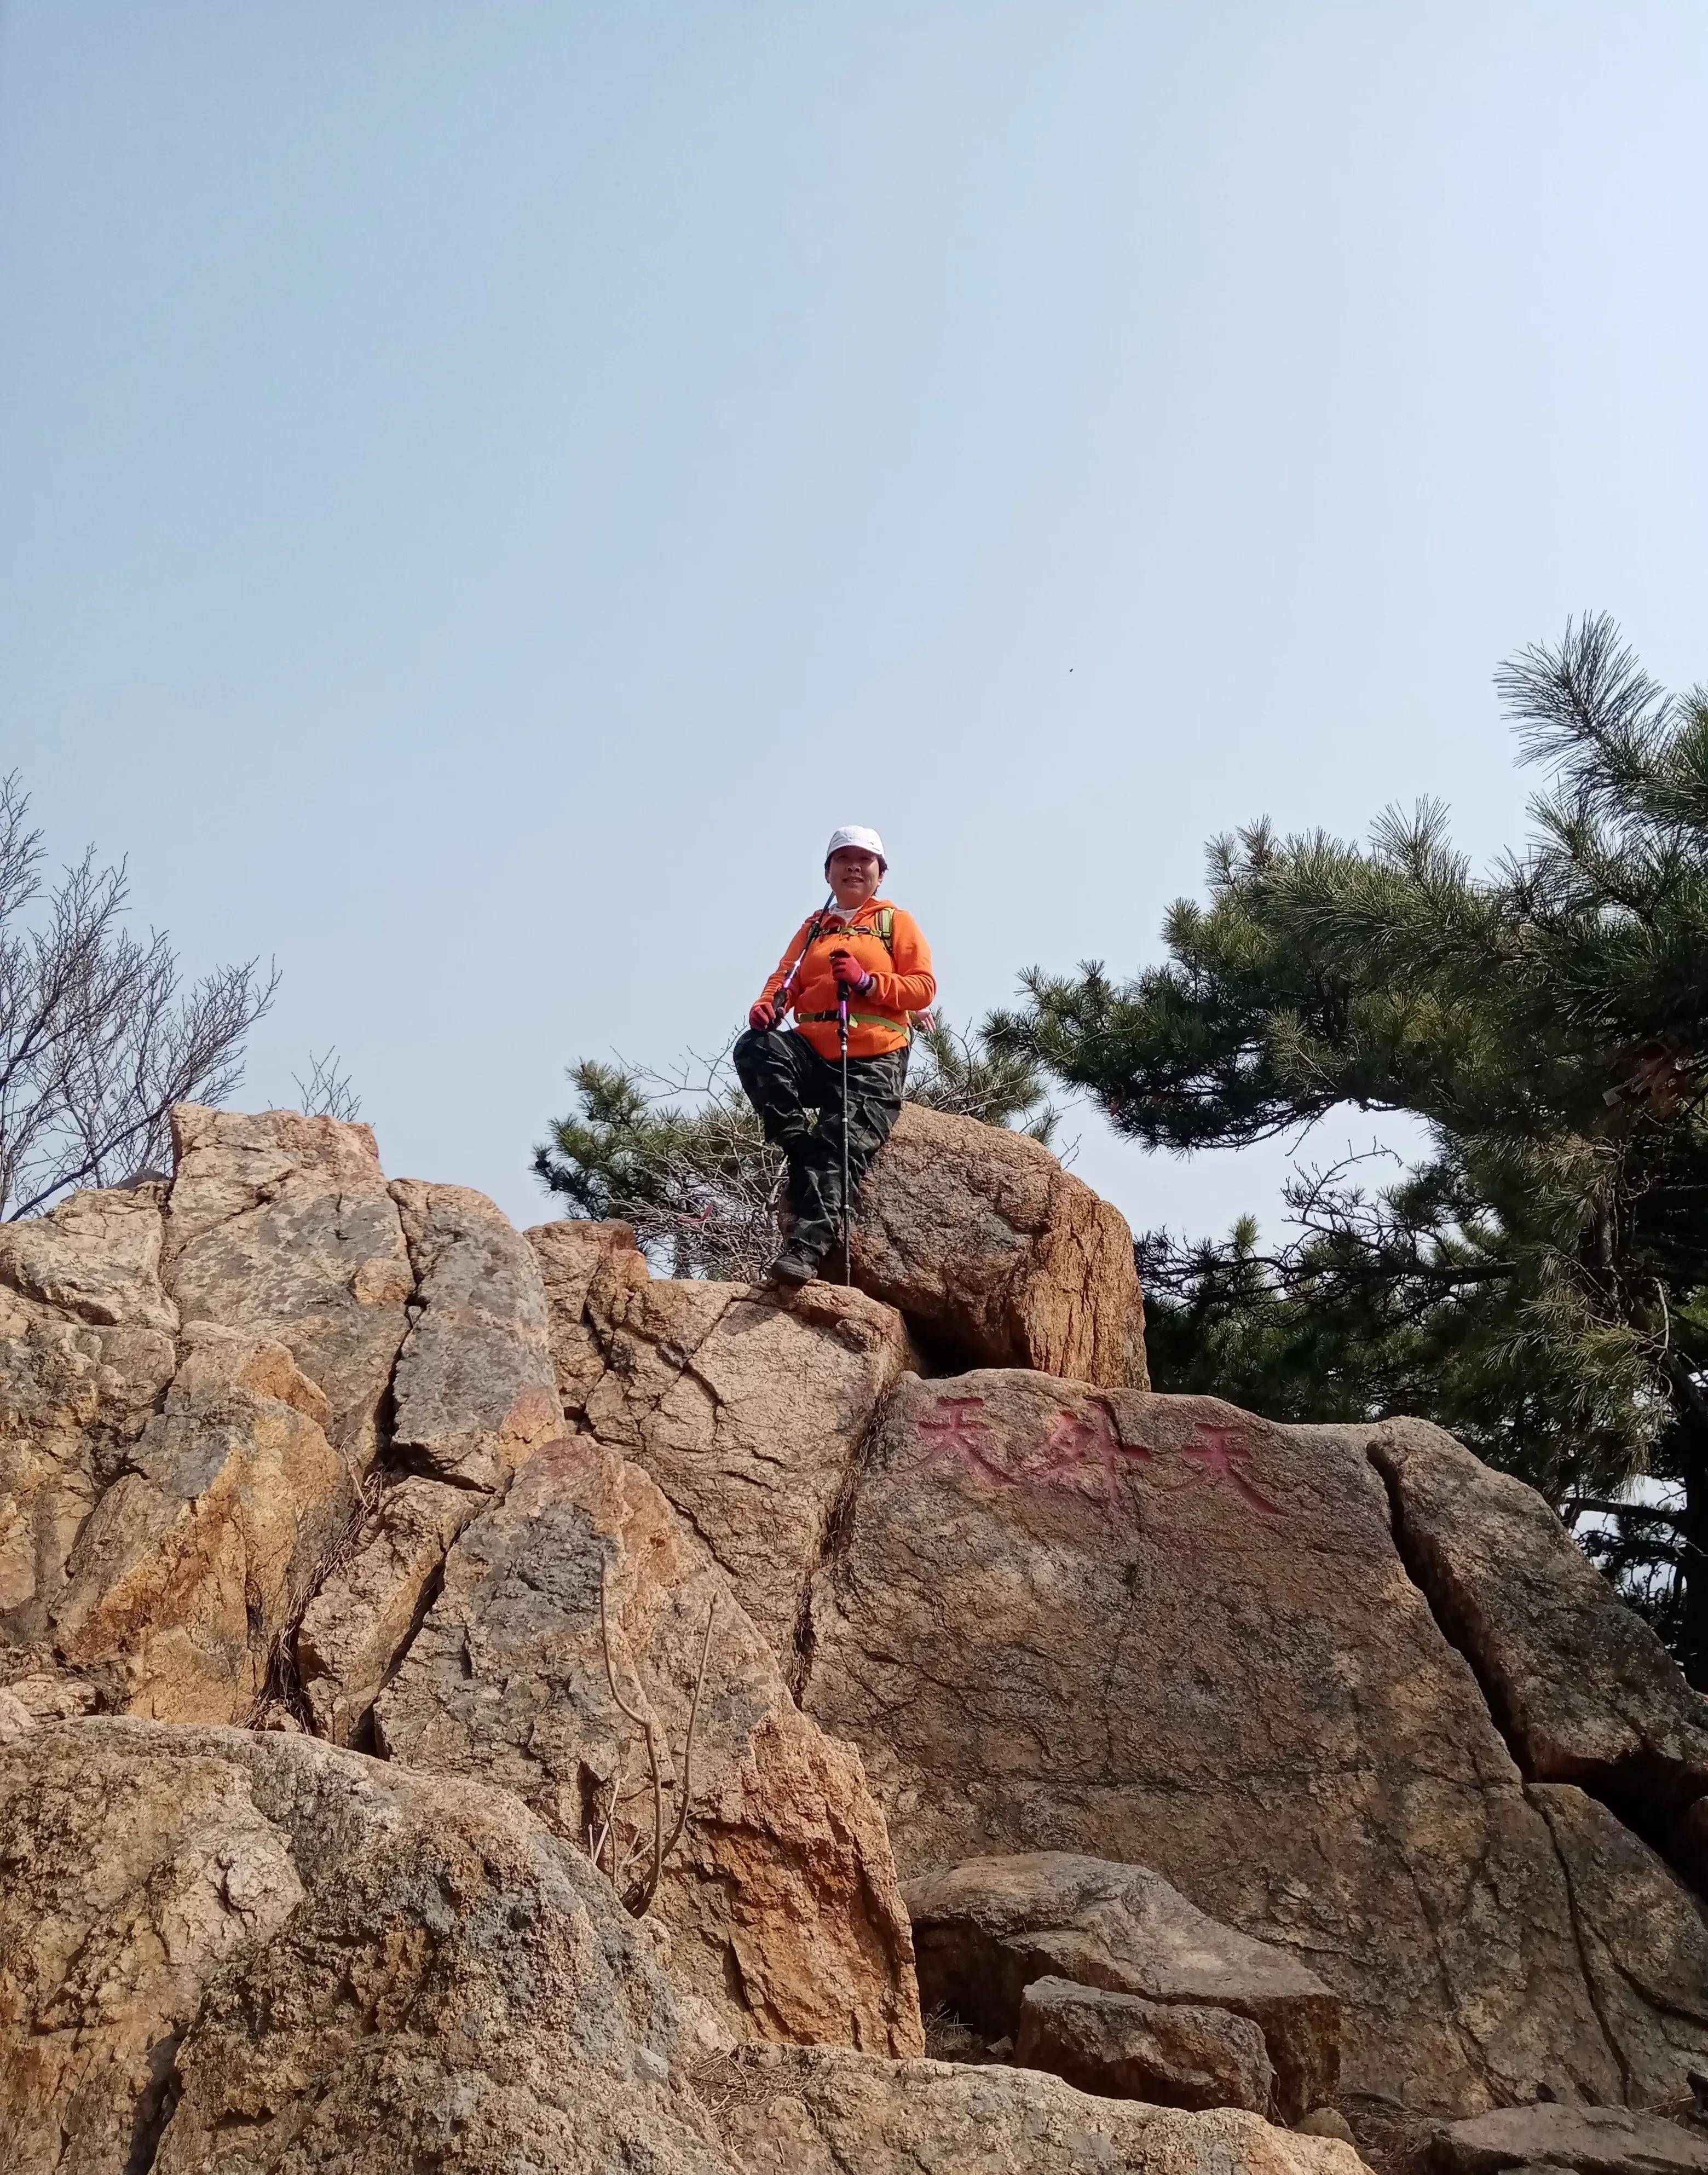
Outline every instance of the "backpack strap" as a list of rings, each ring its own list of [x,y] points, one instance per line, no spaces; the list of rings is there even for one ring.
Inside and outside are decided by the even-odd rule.
[[[887,906],[881,909],[874,922],[855,927],[845,924],[832,935],[864,934],[877,936],[893,959],[893,931],[895,909]],[[817,918],[809,935],[802,955],[818,940],[829,917],[827,913]]]

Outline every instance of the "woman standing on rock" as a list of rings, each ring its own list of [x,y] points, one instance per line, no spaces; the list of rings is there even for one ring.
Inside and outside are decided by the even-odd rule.
[[[832,901],[802,924],[749,1013],[749,1031],[738,1039],[733,1054],[737,1075],[762,1120],[766,1138],[787,1154],[793,1229],[767,1274],[791,1287],[810,1281],[834,1241],[843,1211],[843,1169],[852,1193],[900,1114],[914,1015],[926,1011],[936,994],[930,949],[914,918],[876,893],[887,866],[881,839],[874,831],[850,826],[832,834],[824,865]],[[838,1004],[845,992],[849,1008],[846,1103],[839,1037]],[[783,1022],[792,1007],[797,1024],[786,1032]]]

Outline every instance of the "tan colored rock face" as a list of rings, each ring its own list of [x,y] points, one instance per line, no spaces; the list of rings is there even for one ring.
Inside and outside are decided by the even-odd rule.
[[[920,2044],[910,1941],[878,1802],[916,1874],[986,1852],[1073,1851],[1155,1867],[1201,1911],[1299,1959],[1347,2004],[1349,2092],[1432,2117],[1536,2094],[1666,2101],[1708,2059],[1708,1950],[1694,1900],[1602,1803],[1536,1774],[1579,1776],[1678,1864],[1708,1863],[1701,1713],[1532,1498],[1422,1428],[1275,1429],[1210,1400],[1154,1398],[1033,1371],[919,1380],[899,1315],[872,1298],[821,1285],[786,1303],[744,1288],[653,1281],[622,1227],[547,1226],[525,1247],[488,1201],[456,1188],[385,1183],[365,1127],[185,1111],[176,1183],[83,1198],[0,1236],[0,1769],[92,1705],[371,1738],[391,1765],[251,1737],[176,1781],[139,1781],[123,1730],[51,1786],[19,1786],[22,1848],[0,1836],[0,2169],[47,2151],[56,2175],[138,2175],[166,2113],[155,2169],[403,2175],[424,2149],[471,2175],[531,2165],[605,2173],[612,2154],[725,2175],[651,2042],[601,2070],[565,2001],[610,1962],[609,1879],[558,1907],[507,1852],[515,1822],[557,1863],[611,1812],[631,1886],[652,1833],[643,1732],[610,1696],[598,1626],[599,1565],[609,1561],[613,1666],[626,1700],[661,1733],[669,1816],[708,1610],[716,1603],[685,1837],[641,1939],[675,1972],[704,2037],[796,2038],[909,2054]],[[737,2107],[754,2168],[988,2167],[1266,2166],[1272,2132],[1131,2128],[1047,2078],[988,2087],[853,2057],[797,2064]],[[938,1359],[975,1336],[1114,1379],[1123,1321],[1114,1235],[1024,1147],[973,1128],[996,1162],[923,1172],[944,1229],[909,1234],[914,1201],[874,1222]],[[1028,1932],[1028,1977],[1118,1980],[1107,1928],[1067,1917]],[[89,1917],[22,1950],[8,1928],[57,1923],[41,1895],[111,1872]],[[513,1804],[493,1814],[485,1780],[514,1787],[557,1840]],[[603,2097],[593,2070],[666,2096]],[[414,1793],[476,1788],[488,1813]]]
[[[679,2083],[691,2058],[673,1995],[596,1876],[512,1801],[470,1784],[412,1776],[301,1739],[99,1720],[44,1726],[0,1750],[0,2141],[8,2175],[230,2174],[411,2175],[428,2160],[460,2175],[510,2175],[523,2165],[591,2175],[623,2160],[665,2175],[730,2175]]]
[[[1022,1999],[1013,2052],[1017,2066],[1048,2071],[1086,2091],[1185,2108],[1239,2107],[1268,2117],[1276,2082],[1261,2030],[1249,2019],[1217,2008],[1162,2003],[1087,1987],[1066,1979],[1045,1976],[1028,1985]]]
[[[588,1393],[605,1371],[606,1359],[600,1337],[622,1288],[648,1283],[650,1272],[631,1226],[624,1223],[567,1219],[529,1229],[524,1234],[539,1262],[548,1305],[550,1334],[560,1396],[567,1419],[578,1424]]]
[[[1392,1490],[1402,1546],[1436,1613],[1471,1660],[1528,1775],[1538,1782],[1581,1782],[1624,1787],[1646,1803],[1657,1825],[1708,1789],[1708,1707],[1641,1619],[1621,1604],[1536,1490],[1484,1465],[1450,1436],[1423,1422],[1402,1419],[1372,1431],[1371,1452]]]
[[[91,1190],[75,1195],[42,1217],[0,1226],[0,1334],[6,1333],[8,1315],[22,1300],[26,1315],[39,1309],[63,1320],[173,1332],[178,1327],[178,1313],[160,1283],[165,1185],[151,1183],[130,1189]]]
[[[649,1281],[637,1254],[626,1259],[625,1226],[581,1226],[598,1237],[564,1240],[577,1227],[557,1224],[529,1234],[546,1264],[560,1382],[572,1385],[579,1402],[569,1408],[585,1429],[645,1469],[710,1550],[785,1668],[789,1668],[808,1583],[822,1555],[830,1521],[877,1406],[904,1369],[917,1363],[899,1315],[856,1291],[816,1283],[785,1303],[761,1288],[707,1282]]]
[[[275,1928],[304,1892],[288,1842],[256,1808],[244,1770],[187,1736],[134,1724],[86,1722],[43,1726],[0,1753],[0,1846],[8,1874],[0,1890],[0,2137],[16,2175],[43,2175],[66,2164],[116,2175],[131,2165],[135,2139],[154,2135],[166,2107],[178,2042],[197,2013],[206,1983],[233,1955]]]
[[[443,1560],[458,1536],[483,1508],[486,1499],[471,1489],[412,1477],[387,1488],[369,1515],[351,1554],[326,1576],[304,1614],[297,1639],[297,1663],[301,1685],[317,1733],[337,1744],[346,1744],[361,1727],[435,1590]]]
[[[730,2066],[735,2079],[718,2119],[727,2145],[748,2175],[914,2175],[923,2170],[975,2175],[1362,2175],[1363,2164],[1351,2146],[1275,2129],[1253,2114],[1229,2109],[1199,2113],[1088,2096],[1044,2073],[996,2066],[972,2068],[923,2060],[887,2064],[842,2048],[746,2048]],[[721,2096],[713,2082],[707,2089],[715,2106]]]
[[[111,1707],[190,1722],[252,1716],[280,1653],[289,1687],[296,1619],[313,1597],[303,1690],[321,1728],[342,1738],[358,1725],[424,1605],[447,1547],[477,1507],[469,1491],[499,1489],[534,1446],[561,1433],[545,1301],[534,1255],[489,1201],[467,1190],[404,1183],[388,1190],[368,1128],[278,1112],[252,1117],[185,1106],[174,1117],[178,1167],[171,1184],[76,1197],[51,1216],[0,1234],[0,1679],[41,1670],[76,1673]],[[411,1464],[440,1477],[453,1499],[434,1498],[437,1480],[398,1487]],[[362,1532],[351,1536],[363,1481],[374,1502]],[[381,1446],[376,1416],[388,1400],[395,1427]],[[381,1447],[387,1471],[366,1477]]]
[[[0,1227],[0,1681],[34,1667],[28,1657],[43,1641],[78,1532],[146,1423],[176,1364],[176,1311],[159,1283],[162,1188],[151,1185],[77,1196],[46,1216]]]
[[[355,1500],[347,1470],[313,1414],[324,1414],[326,1401],[278,1343],[222,1335],[197,1346],[179,1370],[160,1411],[128,1452],[129,1468],[104,1492],[72,1549],[65,1587],[51,1612],[53,1660],[100,1683],[106,1706],[171,1722],[238,1721],[252,1709],[263,1691],[274,1648]]]
[[[1621,2075],[1621,2098],[1639,2107],[1671,2106],[1689,2102],[1690,2071],[1708,2069],[1708,1933],[1698,1903],[1657,1855],[1622,1825],[1605,1806],[1570,1785],[1532,1785],[1527,1794],[1548,1825],[1564,1874],[1583,1961]]]
[[[904,1370],[916,1362],[900,1316],[856,1291],[813,1284],[784,1304],[746,1286],[655,1283],[632,1292],[610,1323],[610,1367],[587,1401],[585,1425],[644,1468],[709,1548],[779,1658],[789,1657],[811,1576],[821,1558],[830,1519],[877,1407]]]
[[[864,1181],[854,1235],[852,1279],[862,1290],[899,1310],[910,1323],[968,1365],[1030,1368],[1103,1387],[1144,1386],[1147,1381],[1142,1308],[1129,1229],[1118,1211],[1063,1169],[1049,1151],[1025,1136],[908,1104]]]
[[[995,1851],[1067,1850],[1150,1865],[1217,1920],[1298,1954],[1347,2004],[1343,2075],[1347,2089],[1424,2110],[1461,2111],[1553,2088],[1613,2099],[1619,2077],[1585,1985],[1559,1862],[1462,1661],[1446,1644],[1394,1548],[1384,1486],[1367,1457],[1368,1430],[1274,1428],[1212,1400],[1097,1394],[1037,1375],[984,1373],[942,1382],[903,1381],[872,1445],[841,1549],[815,1587],[806,1710],[861,1746],[905,1874]]]
[[[1497,2171],[1537,2167],[1569,2167],[1586,2175],[1699,2175],[1708,2167],[1708,2140],[1679,2124],[1610,2107],[1543,2104],[1504,2109],[1455,2124],[1433,2139],[1426,2163],[1444,2175],[1497,2175]]]
[[[407,1327],[405,1308],[415,1283],[398,1211],[389,1196],[370,1127],[280,1111],[251,1115],[180,1104],[172,1114],[176,1164],[167,1213],[164,1281],[185,1322],[203,1321],[275,1340],[289,1348],[301,1371],[323,1391],[331,1408],[330,1439],[358,1472],[370,1462],[376,1446],[375,1418]]]
[[[375,1713],[382,1749],[412,1766],[476,1775],[517,1791],[566,1839],[583,1843],[609,1807],[610,1782],[621,1774],[621,1831],[645,1841],[653,1821],[643,1736],[619,1711],[607,1686],[599,1624],[600,1564],[610,1561],[613,1665],[628,1704],[656,1717],[671,1761],[665,1779],[672,1808],[708,1611],[717,1607],[692,1762],[691,1810],[680,1852],[668,1867],[653,1913],[672,1934],[672,1973],[745,2036],[846,2041],[906,2053],[921,2043],[908,1931],[885,1836],[855,1760],[797,1711],[773,1657],[718,1573],[646,1476],[583,1438],[538,1452],[499,1504],[468,1529],[450,1554],[442,1592]]]
[[[414,1321],[396,1361],[388,1479],[348,1554],[327,1573],[303,1618],[296,1653],[302,1691],[317,1731],[342,1744],[363,1728],[373,1701],[431,1601],[451,1543],[536,1448],[563,1433],[549,1335],[546,1301],[534,1253],[487,1198],[466,1189],[403,1181],[392,1186],[416,1279]]]
[[[502,1487],[535,1448],[562,1433],[543,1288],[534,1253],[491,1201],[469,1189],[404,1181],[392,1186],[417,1281],[418,1315],[397,1359],[392,1457],[434,1478],[490,1491]]]
[[[1014,2034],[1017,2049],[1024,1993],[1036,1981],[1050,1976],[1155,2004],[1177,2004],[1248,2019],[1258,2031],[1266,2076],[1272,2063],[1279,2118],[1291,2122],[1337,2095],[1340,2075],[1341,2004],[1322,1980],[1293,1955],[1211,1919],[1146,1868],[1065,1852],[979,1858],[909,1882],[903,1892],[914,1928],[922,2002],[928,2010],[943,2005],[992,2037]],[[1118,2019],[1107,2031],[1089,2014],[1062,2020],[1063,2047],[1077,2036],[1087,2061],[1100,2037],[1120,2037]],[[1187,2105],[1237,2104],[1269,2112],[1267,2084],[1262,2098],[1181,2099],[1178,2091],[1134,2094]],[[1050,2060],[1041,2064],[1090,2088],[1086,2074]]]
[[[44,1313],[30,1323],[14,1316],[15,1332],[0,1334],[0,1676],[18,1673],[47,1637],[51,1614],[64,1588],[68,1561],[83,1525],[144,1427],[174,1370],[176,1355],[171,1337],[158,1328],[87,1327],[49,1319]]]

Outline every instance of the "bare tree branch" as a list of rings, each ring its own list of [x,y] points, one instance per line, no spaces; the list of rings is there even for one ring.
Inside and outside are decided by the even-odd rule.
[[[310,1054],[310,1073],[306,1082],[301,1076],[293,1075],[294,1082],[299,1091],[300,1106],[305,1115],[329,1116],[345,1123],[359,1118],[361,1104],[347,1071],[343,1068],[335,1046],[320,1055]]]
[[[167,1158],[169,1109],[179,1100],[223,1100],[241,1080],[243,1042],[274,995],[277,969],[262,974],[257,961],[220,968],[187,988],[164,931],[141,941],[122,926],[128,896],[124,865],[98,868],[92,848],[51,887],[43,884],[41,833],[27,827],[28,800],[15,773],[0,780],[0,1220],[35,1214],[73,1186],[114,1184]]]

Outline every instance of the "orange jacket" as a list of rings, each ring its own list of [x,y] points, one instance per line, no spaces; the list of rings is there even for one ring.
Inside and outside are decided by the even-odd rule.
[[[882,898],[872,898],[856,909],[850,923],[825,919],[816,941],[806,946],[821,915],[814,914],[801,925],[761,994],[765,1001],[773,1001],[791,965],[805,951],[806,955],[789,994],[798,1028],[820,1055],[833,1060],[839,1055],[837,1019],[838,987],[830,961],[832,952],[846,949],[876,980],[873,989],[850,998],[849,1056],[868,1058],[903,1047],[909,1039],[908,1015],[930,1007],[937,990],[929,947],[914,918]],[[886,909],[893,915],[891,951],[874,929],[878,914]]]

